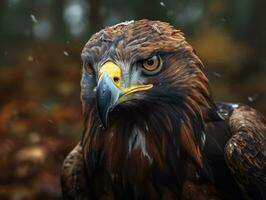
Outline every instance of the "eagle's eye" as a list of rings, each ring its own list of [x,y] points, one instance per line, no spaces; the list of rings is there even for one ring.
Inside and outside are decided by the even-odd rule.
[[[94,70],[91,64],[87,63],[84,63],[83,66],[86,72],[90,75],[94,75]]]
[[[155,55],[147,59],[143,60],[141,64],[142,64],[143,70],[144,73],[149,75],[153,75],[157,73],[161,70],[162,65],[162,61],[159,55]]]

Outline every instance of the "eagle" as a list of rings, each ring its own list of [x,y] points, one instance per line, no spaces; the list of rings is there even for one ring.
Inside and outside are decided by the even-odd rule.
[[[83,63],[81,82],[81,95],[84,123],[84,130],[81,140],[65,159],[62,169],[61,184],[64,199],[127,199],[131,200],[162,199],[166,200],[177,199],[266,199],[266,121],[262,114],[252,108],[242,104],[219,102],[214,102],[211,96],[208,79],[205,74],[203,64],[192,47],[186,40],[184,34],[168,23],[143,19],[143,20],[123,22],[106,28],[94,34],[83,48],[81,56]]]

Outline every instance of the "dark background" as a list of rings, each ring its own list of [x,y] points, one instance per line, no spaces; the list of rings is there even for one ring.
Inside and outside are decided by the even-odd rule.
[[[266,114],[266,5],[266,0],[170,0],[158,1],[152,0],[116,1],[98,0],[0,0],[0,199],[61,199],[59,177],[61,165],[64,158],[81,137],[82,131],[81,105],[79,98],[80,89],[79,85],[81,69],[80,53],[84,44],[92,34],[106,26],[133,19],[156,19],[169,22],[186,34],[188,40],[194,47],[199,56],[205,64],[214,98],[220,101],[242,102],[251,105]]]

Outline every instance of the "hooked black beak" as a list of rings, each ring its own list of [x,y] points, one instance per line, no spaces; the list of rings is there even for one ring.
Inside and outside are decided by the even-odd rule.
[[[98,83],[96,89],[96,95],[97,107],[100,118],[105,128],[107,125],[107,121],[109,112],[116,106],[120,96],[122,95],[122,91],[117,87],[106,73],[102,73],[98,81]]]

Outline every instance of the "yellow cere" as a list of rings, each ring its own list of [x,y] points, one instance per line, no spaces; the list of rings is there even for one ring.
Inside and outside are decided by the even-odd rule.
[[[103,72],[104,74],[104,72],[109,76],[116,86],[120,88],[121,84],[122,73],[120,67],[118,66],[114,63],[109,61],[104,64],[103,64],[98,73],[98,77],[100,77]]]
[[[103,64],[98,73],[98,77],[99,77],[104,73],[106,73],[113,82],[122,92],[124,97],[132,93],[139,92],[151,89],[153,86],[153,84],[135,85],[133,85],[127,88],[122,88],[121,84],[122,76],[122,72],[119,66],[114,63],[109,61],[104,64]],[[122,97],[121,101],[123,99]]]

